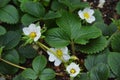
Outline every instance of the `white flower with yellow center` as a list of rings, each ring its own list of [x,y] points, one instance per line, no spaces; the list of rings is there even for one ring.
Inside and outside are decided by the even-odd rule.
[[[24,27],[23,30],[24,34],[28,36],[35,41],[36,41],[40,38],[41,34],[40,30],[41,32],[41,30],[40,26],[36,26],[35,24],[30,24],[29,27]]]
[[[75,64],[77,63],[72,62],[69,66],[68,65],[66,69],[67,71],[70,75],[70,77],[75,77],[80,73],[80,69],[79,65]]]
[[[79,10],[78,13],[78,14],[81,19],[85,19],[88,23],[91,23],[95,21],[95,17],[93,16],[94,12],[94,10],[89,8],[85,8],[83,11]]]
[[[62,62],[60,59],[60,58],[66,62],[70,59],[70,55],[68,53],[68,48],[66,47],[62,48],[49,48],[56,53],[56,56],[52,53],[48,51],[47,52],[49,56],[49,60],[50,62],[54,62],[55,67],[56,66],[59,66]]]

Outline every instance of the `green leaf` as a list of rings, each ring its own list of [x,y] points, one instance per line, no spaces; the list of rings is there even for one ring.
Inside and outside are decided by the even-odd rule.
[[[64,4],[60,3],[56,0],[53,0],[51,4],[51,10],[55,11],[59,10],[58,11],[62,9],[65,9],[66,7]]]
[[[18,50],[20,55],[21,55],[26,58],[31,58],[35,57],[37,53],[35,49],[33,49],[31,45],[27,45],[27,46],[20,47]]]
[[[49,11],[44,17],[43,19],[45,20],[50,19],[58,18],[61,17],[61,14],[58,12]]]
[[[39,56],[38,56],[33,60],[32,65],[32,66],[34,70],[37,74],[41,72],[46,66],[47,64],[47,60],[45,56],[41,55]]]
[[[6,53],[4,57],[6,60],[14,62],[16,64],[20,63],[19,62],[19,57],[18,52],[14,49],[12,50],[6,51]]]
[[[61,11],[62,17],[59,18],[59,20],[58,18],[56,22],[57,24],[60,28],[53,29],[49,31],[48,32],[46,36],[46,41],[50,46],[55,47],[62,47],[67,46],[71,41],[75,41],[73,42],[79,44],[84,44],[88,43],[90,39],[93,39],[98,37],[102,35],[101,30],[93,26],[91,26],[81,27],[80,19],[75,15],[70,13],[66,11]]]
[[[0,9],[0,19],[3,23],[4,22],[8,23],[13,24],[17,23],[19,19],[19,15],[17,10],[14,6],[10,5],[8,5]]]
[[[103,22],[97,22],[93,25],[95,26],[100,29],[101,29],[102,32],[104,36],[111,36],[117,29],[116,25],[112,23],[109,25],[108,25]]]
[[[116,8],[115,8],[118,14],[120,14],[120,0],[117,4]]]
[[[98,64],[95,68],[94,66],[90,72],[90,80],[108,80],[109,74],[109,70],[107,65],[102,63]]]
[[[95,16],[96,19],[95,22],[102,22],[103,23],[104,22],[102,14],[100,11],[101,10],[96,9],[95,12],[94,16]]]
[[[0,36],[5,34],[6,33],[6,29],[2,26],[0,26]]]
[[[80,73],[80,75],[78,75],[78,76],[73,79],[75,80],[91,80],[89,78],[89,74],[87,73]]]
[[[25,69],[22,73],[22,76],[26,78],[35,80],[37,78],[37,74],[30,68]]]
[[[89,39],[93,39],[99,37],[101,35],[101,31],[97,28],[93,26],[88,26],[84,27],[86,26],[81,27],[81,23],[79,22],[81,22],[79,18],[76,16],[68,12],[64,11],[62,11],[62,17],[60,18],[56,21],[58,26],[63,29],[66,33],[67,34],[68,34],[70,39],[74,41],[76,42],[74,43],[84,44],[88,43]]]
[[[54,28],[49,30],[48,30],[46,34],[46,38],[45,39],[48,44],[53,47],[60,47],[67,46],[70,42],[68,36],[62,29],[58,28]]]
[[[109,53],[111,53],[107,50],[103,50],[105,51],[98,53],[100,54],[94,55],[88,55],[86,59],[85,58],[85,63],[84,64],[88,71],[89,70],[90,70],[98,64],[100,63],[104,63],[107,64],[107,59]]]
[[[27,1],[21,4],[21,8],[23,11],[28,13],[36,17],[41,18],[43,17],[45,13],[45,9],[42,4],[38,3],[40,2]]]
[[[39,19],[28,14],[24,14],[22,17],[21,21],[24,25],[28,25],[34,22],[35,21],[39,20]]]
[[[80,8],[91,7],[88,5],[90,4],[86,2],[82,2],[79,0],[59,0],[60,3],[62,3],[68,7],[69,7],[69,10],[72,11],[73,11]]]
[[[14,48],[16,45],[17,47],[17,45],[19,42],[21,38],[21,37],[20,33],[12,31],[8,31],[3,37],[0,38],[3,40],[3,44],[2,45],[6,47],[3,49],[7,49],[6,50]]]
[[[101,30],[97,28],[94,26],[85,26],[81,27],[81,29],[77,32],[75,33],[78,34],[75,39],[75,41],[74,39],[75,43],[81,44],[85,44],[84,45],[89,42],[90,39],[94,39],[102,35]]]
[[[108,57],[108,64],[110,67],[113,73],[119,78],[120,78],[120,61],[119,63],[120,59],[120,53],[115,52],[111,52]]]
[[[16,76],[12,79],[15,80],[31,80],[29,79],[24,78],[21,74],[20,74]]]
[[[85,45],[80,45],[80,51],[84,53],[91,54],[97,53],[103,50],[107,47],[107,41],[105,37],[102,36],[96,39],[91,40],[90,42]]]
[[[111,41],[111,46],[114,51],[119,52],[120,52],[120,47],[119,49],[120,45],[120,32],[115,32],[117,33],[114,33],[112,38]]]
[[[51,69],[47,68],[45,69],[41,72],[41,73],[39,77],[40,80],[52,80],[55,76],[55,72]]]
[[[77,35],[80,30],[81,26],[80,19],[76,16],[66,11],[61,11],[62,17],[59,18],[59,20],[58,18],[56,22],[59,27],[63,29],[66,33],[67,34],[70,36],[67,36],[71,38],[69,39],[75,39]]]
[[[3,54],[2,58],[15,64],[18,64],[19,62],[19,56],[16,50],[12,49],[14,50],[11,50],[4,52],[6,54]],[[13,74],[17,72],[18,70],[18,68],[12,66],[6,63],[2,62],[0,62],[0,72],[4,74]]]
[[[6,6],[10,1],[11,0],[0,0],[0,8]]]

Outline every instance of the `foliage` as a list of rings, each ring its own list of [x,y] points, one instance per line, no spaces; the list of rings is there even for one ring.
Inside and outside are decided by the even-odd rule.
[[[119,64],[120,56],[120,23],[119,25],[120,20],[116,18],[112,18],[111,23],[107,24],[104,21],[103,16],[99,8],[93,9],[88,2],[84,2],[81,0],[0,0],[0,75],[8,80],[6,77],[11,76],[13,80],[58,80],[58,78],[63,79],[63,78],[73,80],[109,80],[113,79],[120,80],[120,62]],[[78,14],[78,10],[83,10],[86,8],[91,8],[94,12],[93,16],[95,17],[95,21],[89,25],[85,20],[80,18]],[[27,35],[23,34],[23,28],[29,26],[30,24],[34,24],[40,27],[40,38],[37,42],[32,39],[37,36],[34,32]],[[66,68],[72,61],[81,68],[79,74],[74,77],[69,76],[67,72]],[[50,61],[47,52],[51,53],[59,60],[63,63],[55,68],[51,62],[56,61],[57,60]],[[63,53],[60,49],[64,47],[68,47],[68,54],[70,57],[68,61],[63,61],[61,57]],[[120,0],[115,7],[118,17],[120,14]],[[51,47],[57,49],[56,52],[52,51]],[[83,16],[89,18],[89,13]],[[70,72],[74,73],[77,72],[73,70]],[[31,40],[34,41],[30,42]]]

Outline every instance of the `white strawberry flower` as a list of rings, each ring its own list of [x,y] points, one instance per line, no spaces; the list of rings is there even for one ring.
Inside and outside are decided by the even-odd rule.
[[[94,12],[94,10],[89,8],[85,8],[83,11],[79,10],[78,13],[78,14],[81,19],[85,19],[88,23],[91,23],[95,21],[95,17],[93,16]]]
[[[29,27],[24,27],[23,30],[24,34],[35,41],[35,42],[38,41],[39,37],[40,39],[41,34],[40,30],[41,32],[41,27],[39,26],[34,25],[36,24],[30,24]]]
[[[49,60],[50,62],[54,62],[55,67],[56,66],[58,66],[63,62],[58,58],[60,58],[66,62],[70,59],[70,55],[68,53],[68,48],[66,47],[62,48],[49,48],[56,53],[56,56],[52,53],[48,51],[47,52],[49,56]]]
[[[70,77],[75,77],[80,73],[80,69],[79,65],[75,64],[77,63],[72,62],[71,64],[66,67],[66,71],[70,74]]]

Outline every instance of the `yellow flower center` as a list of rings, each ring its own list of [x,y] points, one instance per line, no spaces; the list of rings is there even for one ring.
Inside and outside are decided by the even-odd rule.
[[[70,71],[70,73],[74,74],[75,72],[76,74],[76,70],[72,68]]]
[[[58,57],[62,57],[63,55],[63,54],[62,50],[59,49],[57,50],[56,51]]]
[[[85,12],[84,15],[85,19],[91,18],[90,17],[90,16],[88,12]]]
[[[29,34],[30,38],[34,39],[36,37],[36,33],[34,32],[32,32]]]

